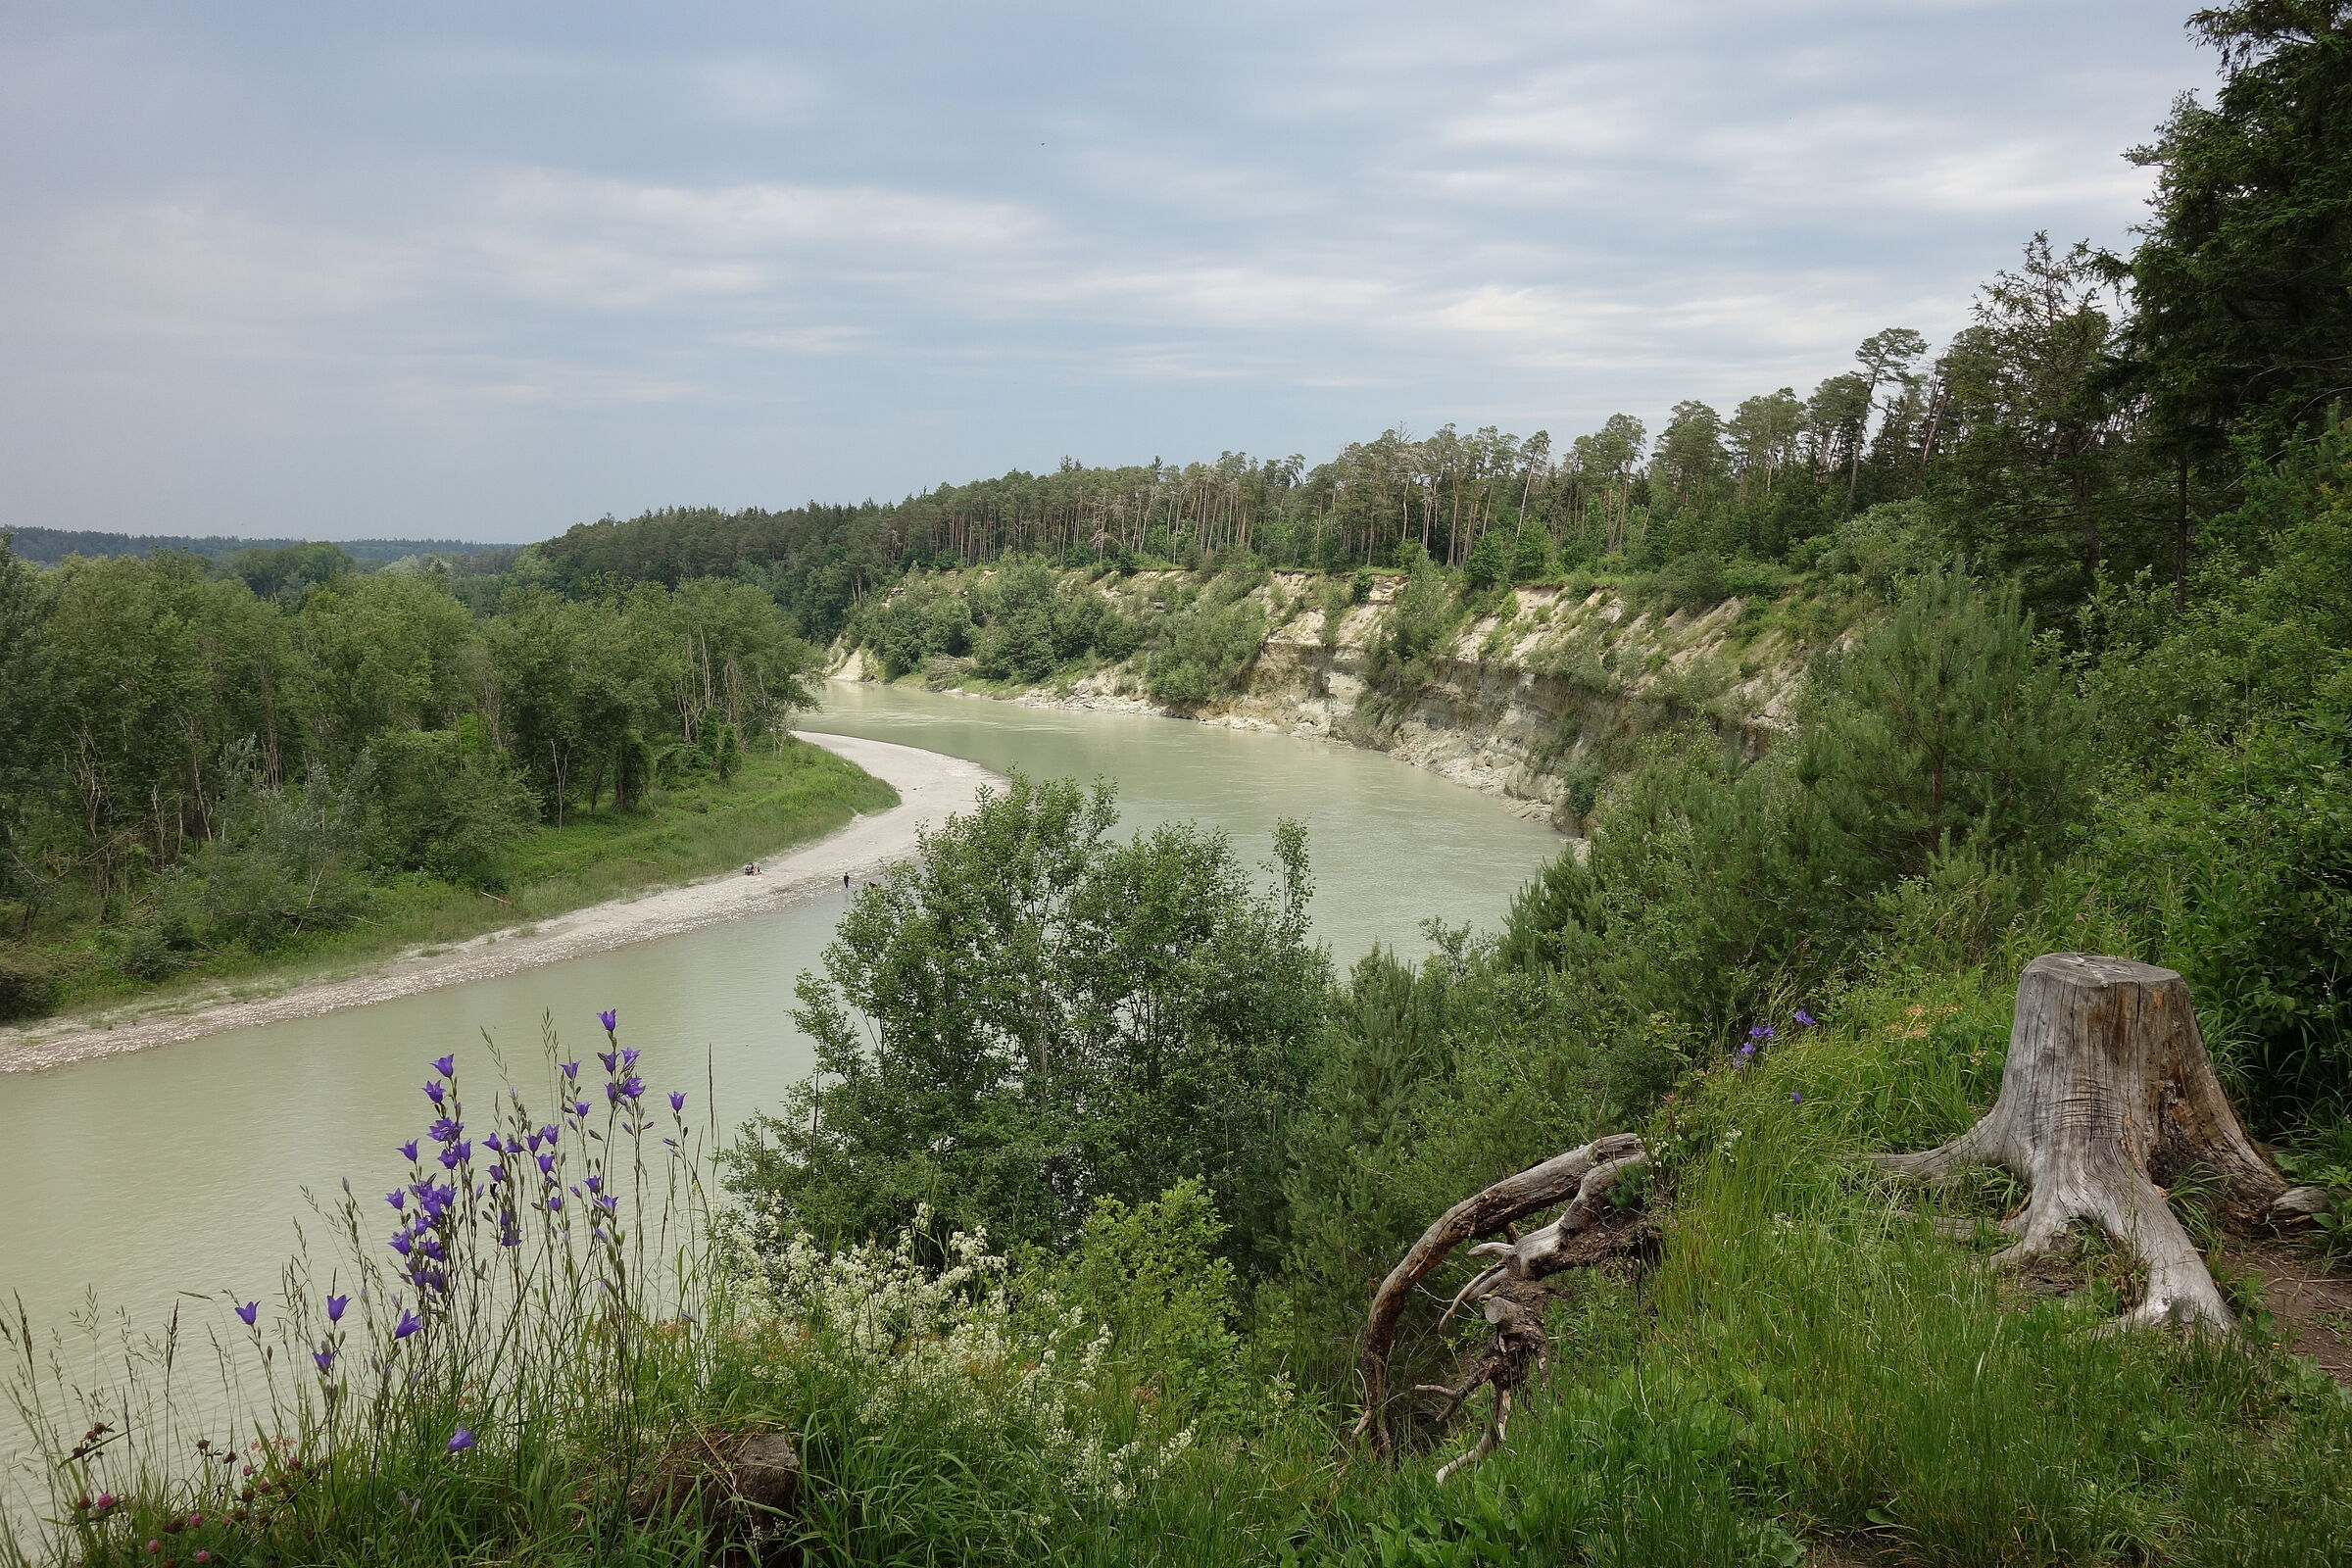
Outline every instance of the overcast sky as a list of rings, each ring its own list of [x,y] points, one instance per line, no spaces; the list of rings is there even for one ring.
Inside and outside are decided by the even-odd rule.
[[[295,4],[0,0],[0,523],[164,532],[533,539],[611,511],[883,497],[1009,468],[1330,451],[1395,423],[1580,432],[1620,409],[1651,421],[1685,396],[1719,404],[1840,370],[1861,336],[1896,323],[1942,337],[2030,232],[2123,243],[2147,182],[2121,155],[2212,72],[2166,0],[1539,3],[858,4]]]

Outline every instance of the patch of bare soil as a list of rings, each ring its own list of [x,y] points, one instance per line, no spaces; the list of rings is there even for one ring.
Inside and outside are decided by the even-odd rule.
[[[2352,1278],[2327,1268],[2318,1255],[2277,1241],[2234,1241],[2220,1260],[2226,1267],[2260,1283],[2264,1304],[2291,1351],[2310,1357],[2340,1384],[2352,1389]]]

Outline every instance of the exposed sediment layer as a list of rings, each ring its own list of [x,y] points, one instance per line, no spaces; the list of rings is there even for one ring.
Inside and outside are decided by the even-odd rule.
[[[1780,724],[1801,674],[1803,651],[1785,630],[1750,628],[1745,602],[1734,597],[1701,613],[1641,612],[1605,586],[1579,593],[1545,585],[1516,588],[1486,613],[1466,618],[1434,662],[1430,681],[1403,699],[1374,690],[1367,678],[1382,620],[1397,585],[1393,577],[1375,582],[1368,602],[1348,609],[1333,628],[1318,601],[1331,579],[1308,573],[1273,571],[1255,593],[1272,626],[1240,689],[1211,703],[1172,704],[1155,700],[1133,661],[1027,691],[983,693],[1031,706],[1148,712],[1228,726],[1306,734],[1381,751],[1515,805],[1526,814],[1577,833],[1599,778],[1618,755],[1610,742],[1686,718],[1701,722],[1755,749]],[[836,649],[836,678],[877,679],[858,649]],[[1177,573],[1141,573],[1122,582],[1132,591]]]

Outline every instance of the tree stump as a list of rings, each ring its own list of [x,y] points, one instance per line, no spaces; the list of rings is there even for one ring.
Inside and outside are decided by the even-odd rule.
[[[2002,1228],[2019,1239],[1991,1261],[2007,1266],[2046,1253],[2076,1221],[2094,1222],[2136,1254],[2148,1272],[2145,1298],[2118,1326],[2174,1325],[2230,1332],[2235,1324],[2208,1270],[2159,1186],[2199,1164],[2221,1181],[2228,1204],[2245,1214],[2259,1213],[2286,1189],[2282,1177],[2243,1131],[2213,1069],[2183,979],[2173,971],[2117,957],[2054,953],[2034,959],[2021,975],[2001,1090],[1993,1108],[1958,1140],[1925,1152],[1878,1157],[1890,1170],[1934,1179],[1963,1165],[1999,1165],[2030,1184],[2030,1200]]]
[[[795,1446],[787,1434],[772,1432],[750,1435],[734,1447],[727,1469],[735,1503],[741,1508],[771,1514],[781,1512],[793,1502],[802,1482],[802,1464]]]

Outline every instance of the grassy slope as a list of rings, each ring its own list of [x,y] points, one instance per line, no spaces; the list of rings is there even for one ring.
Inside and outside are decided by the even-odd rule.
[[[1893,973],[1811,1004],[1828,1024],[1785,1033],[1750,1065],[1697,1075],[1649,1123],[1665,1215],[1660,1264],[1642,1279],[1572,1278],[1556,1314],[1550,1372],[1524,1395],[1506,1448],[1466,1478],[1438,1489],[1434,1463],[1468,1444],[1484,1396],[1452,1437],[1391,1469],[1365,1459],[1347,1437],[1346,1390],[1291,1389],[1241,1362],[1210,1407],[1159,1410],[1150,1362],[1113,1360],[1078,1379],[1093,1391],[1033,1420],[1033,1380],[1054,1355],[1024,1342],[913,1379],[878,1408],[869,1361],[833,1359],[818,1338],[756,1313],[693,1344],[665,1335],[621,1402],[656,1447],[694,1446],[696,1433],[780,1427],[795,1434],[812,1473],[806,1508],[789,1526],[812,1561],[1452,1567],[1530,1562],[1656,1565],[2331,1564],[2352,1533],[2352,1399],[2272,1340],[2251,1282],[2222,1277],[2250,1325],[2244,1341],[2222,1345],[2099,1330],[2137,1286],[2116,1250],[2094,1242],[2028,1288],[1975,1266],[1993,1239],[1943,1240],[1936,1219],[1995,1219],[2017,1196],[1998,1176],[1938,1194],[1881,1176],[1863,1155],[1935,1144],[1964,1127],[1993,1099],[2005,1048],[2014,954],[1984,970]],[[524,1560],[549,1564],[707,1561],[683,1521],[607,1519],[605,1540],[569,1522],[575,1484],[614,1436],[587,1419],[507,1435],[461,1466],[441,1451],[452,1413],[387,1432],[306,1533],[208,1536],[252,1564]],[[1073,1429],[1164,1442],[1177,1420],[1199,1423],[1192,1445],[1120,1496],[1087,1494],[1068,1450]],[[84,1548],[87,1564],[144,1562],[145,1519]]]
[[[1387,1471],[1349,1456],[1331,1429],[1264,1438],[1256,1451],[1207,1446],[1152,1507],[1070,1549],[1070,1562],[1330,1562],[1372,1568],[1552,1561],[1659,1565],[1879,1562],[1889,1564],[2335,1564],[2352,1533],[2352,1396],[2274,1339],[2255,1283],[2216,1270],[2249,1330],[2230,1346],[2100,1330],[2138,1291],[2127,1257],[2095,1238],[2026,1286],[1977,1267],[2017,1191],[2001,1176],[1937,1195],[1880,1176],[1860,1155],[1940,1143],[1978,1116],[1996,1093],[2009,1023],[2008,980],[1975,973],[1912,977],[1839,998],[1836,1022],[1691,1087],[1649,1129],[1670,1173],[1662,1263],[1643,1281],[1567,1280],[1570,1303],[1555,1312],[1551,1373],[1522,1398],[1507,1447],[1465,1480],[1438,1489],[1434,1463],[1465,1446],[1483,1416],[1483,1395],[1443,1448]],[[1936,1218],[1981,1221],[1975,1245],[1936,1236]]]
[[[509,851],[510,886],[496,898],[421,875],[403,875],[382,888],[366,924],[312,936],[265,956],[228,949],[160,986],[143,985],[119,971],[96,942],[85,937],[63,954],[71,980],[60,1000],[61,1008],[88,1006],[152,995],[161,1001],[228,981],[241,994],[362,966],[415,947],[436,947],[512,925],[526,924],[654,886],[700,877],[819,838],[860,813],[886,808],[899,799],[891,787],[823,749],[795,740],[779,755],[754,755],[731,782],[695,779],[662,791],[649,813],[575,812],[561,826],[544,826]]]

